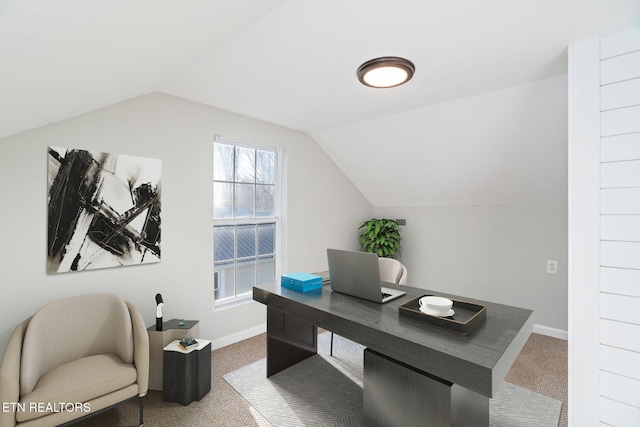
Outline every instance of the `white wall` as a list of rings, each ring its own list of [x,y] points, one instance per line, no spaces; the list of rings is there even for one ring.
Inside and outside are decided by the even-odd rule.
[[[570,52],[570,111],[571,123],[570,156],[572,160],[570,178],[570,197],[573,203],[570,213],[571,249],[570,253],[573,269],[570,279],[570,304],[572,308],[570,330],[569,423],[575,426],[598,425],[627,426],[640,424],[640,320],[637,310],[640,305],[640,236],[638,232],[640,225],[640,95],[640,28],[604,38],[586,41],[572,46]]]
[[[311,134],[374,206],[531,205],[566,205],[567,149],[567,84],[566,75],[369,120],[363,121]]]
[[[265,322],[265,307],[255,302],[223,310],[213,311],[212,184],[212,142],[215,134],[244,141],[284,148],[287,164],[287,208],[284,271],[315,271],[326,269],[325,249],[329,246],[357,248],[357,223],[371,216],[372,206],[309,136],[301,133],[163,94],[152,94],[0,140],[0,198],[1,202],[0,241],[1,286],[0,291],[0,349],[4,346],[13,328],[23,319],[48,302],[71,295],[99,292],[111,292],[131,301],[139,307],[147,324],[152,326],[155,316],[154,295],[159,291],[164,296],[166,318],[200,319],[201,336],[222,343],[243,337],[247,331],[257,331]],[[52,275],[46,275],[47,213],[47,146],[59,146],[162,159],[162,261],[156,264]]]
[[[450,206],[446,207],[374,207],[374,216],[394,219],[403,218],[407,220],[407,225],[403,227],[402,261],[408,268],[408,285],[517,306],[534,310],[534,324],[544,328],[540,332],[562,337],[567,328],[567,206]],[[557,275],[546,274],[546,260],[557,260],[559,267]]]

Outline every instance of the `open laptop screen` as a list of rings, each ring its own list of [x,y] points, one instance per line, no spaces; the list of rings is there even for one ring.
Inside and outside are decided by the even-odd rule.
[[[406,292],[388,288],[383,288],[381,284],[378,259],[378,255],[371,253],[333,249],[327,249],[329,271],[331,286],[332,290],[338,292],[380,303],[396,298],[405,294]],[[387,295],[383,299],[383,293]]]

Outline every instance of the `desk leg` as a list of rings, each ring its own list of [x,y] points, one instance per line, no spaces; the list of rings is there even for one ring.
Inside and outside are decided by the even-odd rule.
[[[294,316],[279,311],[267,306],[267,378],[317,353],[317,327]]]
[[[441,427],[489,427],[489,398],[401,363],[369,349],[365,349],[364,366],[364,395],[363,402],[365,426],[411,426],[422,427],[426,425]]]

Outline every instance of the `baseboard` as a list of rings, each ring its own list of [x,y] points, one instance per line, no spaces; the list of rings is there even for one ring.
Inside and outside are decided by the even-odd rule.
[[[568,340],[568,332],[566,331],[548,327],[540,325],[534,324],[533,332],[539,334],[548,336],[564,340]]]
[[[266,332],[266,323],[249,329],[212,341],[212,351],[238,342],[248,339]]]

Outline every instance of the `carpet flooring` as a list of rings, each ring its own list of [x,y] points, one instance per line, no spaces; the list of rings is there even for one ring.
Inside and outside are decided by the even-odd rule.
[[[223,377],[256,409],[273,425],[279,427],[315,426],[358,427],[364,425],[362,378],[364,346],[335,335],[334,356],[329,356],[330,333],[323,333],[318,336],[318,354],[301,362],[294,366],[267,379],[265,358],[228,374]],[[503,381],[499,390],[490,401],[490,427],[557,427],[561,406],[561,402]]]
[[[229,384],[224,380],[223,376],[265,358],[266,334],[262,335],[216,350],[212,354],[212,368],[211,391],[200,401],[194,402],[187,406],[162,401],[162,392],[150,391],[145,400],[145,426],[172,427],[204,427],[208,426],[241,427],[271,427],[270,423],[254,408]],[[566,409],[567,395],[567,341],[536,334],[532,334],[504,381],[552,398],[562,402],[559,427],[567,427]],[[138,425],[138,402],[131,402],[79,423],[76,427],[129,427]]]

